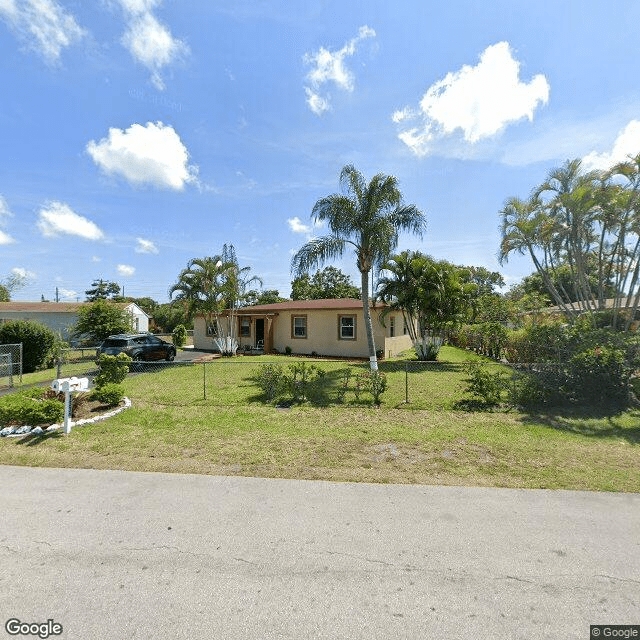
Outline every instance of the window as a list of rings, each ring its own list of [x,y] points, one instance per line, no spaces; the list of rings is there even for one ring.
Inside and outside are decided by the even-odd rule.
[[[391,316],[393,317],[390,317],[389,332],[389,336],[391,337],[395,337],[395,317]]]
[[[301,316],[292,316],[292,325],[291,338],[307,338],[307,315]]]
[[[339,316],[338,331],[338,338],[342,340],[355,340],[357,336],[356,335],[356,316],[351,315],[347,316]]]
[[[240,337],[250,337],[250,317],[242,317],[240,320]]]
[[[206,335],[210,337],[217,337],[218,335],[217,326],[216,322],[211,322],[206,325]]]

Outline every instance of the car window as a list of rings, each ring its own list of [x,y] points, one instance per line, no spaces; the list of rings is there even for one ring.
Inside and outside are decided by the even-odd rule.
[[[102,347],[126,347],[127,345],[127,340],[123,339],[106,339],[103,343]]]

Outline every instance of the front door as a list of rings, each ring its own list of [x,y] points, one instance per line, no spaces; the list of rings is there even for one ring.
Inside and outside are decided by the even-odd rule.
[[[256,319],[255,324],[255,331],[256,347],[259,342],[262,346],[264,343],[264,319]]]

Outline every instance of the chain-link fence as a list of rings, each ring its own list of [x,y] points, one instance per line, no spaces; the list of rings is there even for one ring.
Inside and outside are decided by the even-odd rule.
[[[22,382],[22,343],[16,344],[4,344],[0,345],[0,388],[8,388],[13,387]]]
[[[131,362],[127,384],[127,392],[145,404],[164,406],[186,406],[196,403],[224,406],[246,405],[258,402],[287,406],[303,400],[317,406],[366,406],[375,403],[368,362],[286,357],[260,358],[242,356],[207,360]],[[411,361],[381,361],[378,367],[384,378],[379,398],[385,407],[431,410],[454,410],[491,405],[540,406],[563,404],[583,399],[604,402],[624,392],[613,372],[598,376],[588,371],[584,376],[567,363],[540,363],[512,364],[493,362],[427,362]],[[95,350],[70,350],[57,366],[57,377],[92,377],[99,371],[95,361]]]

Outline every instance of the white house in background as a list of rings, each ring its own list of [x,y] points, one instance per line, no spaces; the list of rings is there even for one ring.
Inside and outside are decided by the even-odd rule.
[[[61,335],[64,340],[69,340],[71,330],[78,320],[78,310],[92,303],[48,302],[0,302],[0,323],[18,320],[30,320],[39,322]],[[133,332],[147,332],[149,328],[149,317],[136,303],[112,303],[117,307],[123,309],[132,316]]]
[[[356,299],[325,299],[293,301],[243,307],[234,312],[235,332],[240,348],[262,348],[266,354],[275,350],[283,354],[289,346],[294,354],[316,354],[326,356],[365,358],[369,356],[362,302]],[[380,316],[384,306],[379,305],[371,308],[375,346],[387,357],[394,356],[401,352],[412,348],[412,342],[405,328],[402,312],[391,312],[385,317],[383,326]],[[194,345],[195,349],[214,350],[215,326],[207,327],[204,316],[196,316],[194,323]]]

